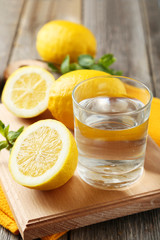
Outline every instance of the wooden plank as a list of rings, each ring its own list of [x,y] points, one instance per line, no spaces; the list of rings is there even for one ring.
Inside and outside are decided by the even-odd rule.
[[[116,239],[123,240],[131,240],[129,239],[138,240],[138,239],[145,240],[156,240],[160,239],[160,224],[158,220],[160,218],[160,214],[157,210],[153,210],[153,211],[144,212],[140,214],[136,214],[131,216],[124,217],[120,219],[117,219],[93,225],[72,231],[71,238],[73,240],[80,240],[78,239],[85,240],[92,240],[90,239],[99,240],[97,239],[104,240],[118,240]],[[154,220],[157,219],[157,221]]]
[[[14,235],[12,234],[7,230],[0,226],[0,240],[21,240],[22,239],[20,235],[16,236],[18,235]]]
[[[47,22],[51,20],[58,19],[66,19],[71,20],[77,22],[81,22],[81,0],[68,0],[70,1],[62,0],[46,0],[48,1],[40,0],[28,0],[26,1],[25,2],[25,6],[21,20],[19,26],[16,38],[14,43],[14,47],[12,52],[10,61],[14,61],[22,59],[26,59],[31,58],[31,59],[40,58],[37,52],[36,47],[36,39],[37,33],[42,26]]]
[[[53,0],[51,2],[51,7],[49,12],[50,16],[50,20],[57,19],[63,19],[69,21],[75,22],[77,23],[81,23],[81,10],[82,12],[81,5],[82,4],[81,0],[57,0],[53,1]]]
[[[144,1],[139,1],[140,4],[143,21],[143,23],[145,34],[146,43],[150,65],[150,72],[153,80],[154,86],[155,91],[154,92],[157,97],[160,97],[160,1],[156,0],[151,0],[153,1],[147,0],[142,0]]]
[[[146,44],[148,53],[148,57],[150,64],[149,66],[153,84],[154,84],[154,92],[155,96],[160,97],[160,42],[160,0],[142,0],[144,1],[139,1],[140,4],[142,17],[145,35]],[[156,210],[148,212],[143,213],[143,216],[142,214],[136,215],[137,219],[132,219],[133,224],[136,222],[138,223],[136,229],[135,233],[139,233],[140,237],[145,239],[148,240],[160,239],[160,209],[156,209]],[[141,226],[141,231],[139,230],[138,225]],[[138,220],[139,217],[140,221],[136,221],[134,220]],[[141,223],[139,222],[143,222],[143,226]]]
[[[143,28],[138,0],[118,0],[103,0],[99,1],[95,0],[84,0],[83,3],[83,10],[84,8],[83,17],[83,24],[89,27],[96,37],[98,45],[98,52],[97,57],[99,57],[106,53],[113,53],[117,59],[117,61],[114,65],[115,68],[122,70],[125,76],[131,77],[146,83],[152,90],[150,74],[148,67],[148,61],[145,43]]]
[[[5,0],[1,0],[0,3],[0,31],[1,35],[0,46],[0,87],[2,82],[3,76],[3,72],[9,60],[11,49],[13,45],[13,41],[16,33],[19,20],[23,6],[23,0],[19,1],[20,0],[11,0],[13,1]]]
[[[145,164],[145,173],[139,182],[128,188],[120,189],[115,191],[109,190],[107,191],[94,188],[82,181],[76,173],[68,183],[61,187],[52,191],[44,192],[26,188],[16,183],[12,178],[9,172],[8,165],[9,152],[4,150],[0,154],[1,161],[0,174],[0,180],[9,202],[20,231],[25,240],[29,240],[33,238],[40,237],[58,232],[64,231],[68,229],[72,229],[115,218],[160,207],[160,184],[159,180],[160,168],[159,162],[160,150],[158,146],[149,138],[147,148]],[[7,124],[10,124],[10,127],[13,131],[23,125],[28,125],[40,119],[44,119],[49,117],[47,113],[45,113],[33,119],[22,119],[14,116],[2,105],[0,107],[0,112],[3,112],[3,116],[1,116],[1,120]]]

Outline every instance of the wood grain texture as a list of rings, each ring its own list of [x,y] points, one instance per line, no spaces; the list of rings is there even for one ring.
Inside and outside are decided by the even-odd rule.
[[[113,66],[118,69],[122,70],[125,76],[131,77],[141,81],[145,83],[152,89],[150,73],[148,67],[149,64],[147,54],[144,34],[139,5],[137,0],[131,1],[133,0],[103,0],[99,1],[95,0],[86,0],[82,2],[84,11],[83,16],[83,23],[92,30],[96,37],[98,46],[98,52],[97,57],[99,57],[106,53],[113,53],[117,59],[117,62]]]
[[[71,232],[72,240],[83,239],[88,240],[92,239],[97,240],[125,240],[123,239],[130,240],[156,240],[160,239],[159,226],[158,219],[159,221],[160,215],[158,215],[157,210],[152,210],[154,211],[143,212],[143,213],[125,217],[118,219],[113,220],[106,222],[93,225],[79,229],[77,229]],[[153,220],[157,219],[157,221],[156,222]],[[154,232],[155,234],[152,233]]]
[[[7,65],[9,61],[11,51],[16,33],[23,6],[23,0],[19,1],[20,0],[5,1],[7,0],[1,0],[0,3],[0,36],[1,34],[0,41],[0,92],[1,94],[1,90],[3,78],[3,72]]]
[[[2,227],[0,227],[0,240],[21,240],[22,239],[20,235],[17,236],[10,233],[9,231]]]
[[[63,0],[46,0],[48,1],[40,0],[26,0],[25,5],[17,33],[14,43],[14,47],[11,56],[10,61],[14,61],[22,59],[36,59],[34,58],[40,59],[40,58],[36,49],[36,39],[37,33],[42,26],[49,21],[56,19],[66,19],[71,20],[77,22],[81,22],[81,0],[71,0],[67,1]]]
[[[143,22],[144,29],[146,42],[146,45],[148,53],[148,58],[150,63],[149,68],[150,66],[150,71],[154,86],[154,92],[155,96],[160,97],[160,1],[158,4],[158,0],[151,0],[153,1],[147,0],[139,1],[141,9],[141,11]]]

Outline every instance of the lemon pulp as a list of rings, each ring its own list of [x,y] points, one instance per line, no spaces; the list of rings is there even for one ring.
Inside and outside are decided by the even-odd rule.
[[[53,75],[41,67],[30,66],[28,67],[23,67],[15,71],[7,80],[2,93],[2,101],[9,111],[13,113],[14,115],[25,118],[29,118],[37,116],[43,112],[47,109],[49,94],[49,90],[51,86],[55,79],[54,79]]]
[[[31,109],[36,106],[39,102],[39,99],[44,99],[46,94],[46,90],[47,88],[46,83],[44,79],[41,79],[40,75],[36,73],[31,73],[29,74],[25,74],[23,75],[14,83],[11,98],[14,104],[19,108],[24,108]]]
[[[41,128],[31,133],[23,142],[20,148],[20,150],[17,156],[17,162],[19,170],[21,173],[27,176],[35,177],[43,175],[46,171],[54,166],[58,158],[62,148],[62,142],[56,130],[52,129],[48,127],[41,127]]]

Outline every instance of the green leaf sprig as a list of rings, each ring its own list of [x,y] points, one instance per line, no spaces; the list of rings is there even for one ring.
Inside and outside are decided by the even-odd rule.
[[[64,74],[71,71],[82,69],[92,69],[106,72],[112,75],[122,75],[122,71],[117,71],[109,67],[116,61],[116,59],[113,54],[107,54],[103,55],[100,59],[97,60],[90,55],[86,54],[83,54],[78,57],[78,62],[76,63],[70,63],[70,57],[68,54],[65,58],[60,66],[60,69],[59,69],[52,63],[48,63],[48,67],[50,68],[52,72],[58,72],[62,74]]]
[[[0,134],[6,139],[2,141],[0,141],[0,151],[5,148],[10,151],[11,151],[14,144],[19,135],[21,134],[24,128],[23,126],[16,131],[9,131],[9,125],[5,126],[5,125],[0,119]]]

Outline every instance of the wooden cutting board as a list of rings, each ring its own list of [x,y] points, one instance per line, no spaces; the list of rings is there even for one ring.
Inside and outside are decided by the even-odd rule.
[[[28,189],[14,182],[8,170],[8,162],[9,154],[6,150],[0,151],[0,179],[2,186],[7,198],[22,236],[26,240],[28,240],[53,234],[54,233],[76,228],[104,221],[111,219],[160,207],[160,148],[155,144],[151,138],[148,138],[147,149],[145,163],[145,173],[139,182],[128,188],[117,190],[102,190],[96,189],[88,185],[80,179],[77,173],[73,176],[71,180],[63,186],[55,190],[45,192],[41,191]],[[1,103],[0,108],[0,119],[6,124],[10,124],[10,130],[16,130],[23,125],[28,125],[40,119],[51,118],[50,114],[46,112],[37,118],[26,120],[16,117],[7,111],[5,107]]]

